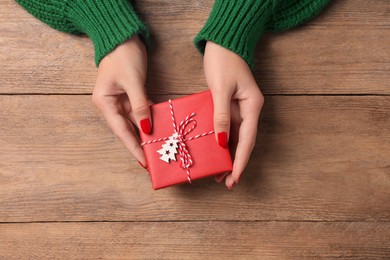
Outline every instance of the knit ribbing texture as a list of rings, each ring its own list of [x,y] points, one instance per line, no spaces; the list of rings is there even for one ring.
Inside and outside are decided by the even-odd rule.
[[[296,26],[308,20],[325,7],[330,0],[215,0],[214,6],[206,23],[194,40],[196,46],[203,55],[206,42],[212,41],[234,52],[240,56],[253,68],[253,58],[257,42],[263,33],[267,31],[273,31],[280,32]],[[114,1],[104,0],[15,0],[32,14],[54,28],[66,32],[74,34],[86,34],[93,40],[95,51],[95,60],[97,67],[102,58],[110,52],[117,46],[133,35],[138,34],[149,45],[149,33],[147,28],[138,17],[128,0],[118,0]]]
[[[220,45],[234,52],[243,58],[252,69],[254,66],[253,58],[257,42],[264,32],[269,31],[275,31],[280,32],[294,27],[310,19],[326,6],[330,0],[227,0],[216,0],[207,22],[194,40],[195,45],[203,55],[207,41],[211,41]]]
[[[95,63],[98,66],[102,58],[110,52],[117,46],[135,34],[139,34],[144,41],[149,45],[149,33],[147,27],[143,24],[130,4],[128,0],[118,0],[114,1],[100,0],[18,0],[16,1],[32,14],[54,28],[61,31],[74,34],[87,34],[91,39],[94,45],[95,53]]]

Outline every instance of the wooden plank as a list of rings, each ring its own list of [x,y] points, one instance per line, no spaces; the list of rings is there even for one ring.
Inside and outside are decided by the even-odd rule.
[[[325,259],[387,259],[390,255],[390,223],[327,223],[261,222],[257,223],[233,222],[187,222],[172,223],[168,222],[156,223],[47,223],[25,224],[0,224],[0,258],[9,259],[77,259]]]
[[[390,48],[390,23],[388,18],[390,7],[388,0],[377,0],[373,5],[370,1],[358,0],[345,1],[335,1],[317,18],[305,26],[287,33],[275,35],[266,35],[260,42],[256,57],[257,63],[255,75],[264,93],[272,94],[279,93],[363,93],[390,94],[389,62]],[[0,93],[91,93],[96,78],[96,70],[93,64],[93,54],[92,45],[87,38],[72,37],[53,30],[32,17],[12,0],[0,0],[0,72],[1,84]],[[150,62],[148,89],[150,93],[160,94],[175,93],[180,94],[197,92],[204,83],[201,57],[192,45],[192,40],[204,23],[212,6],[212,1],[187,1],[172,2],[162,1],[140,1],[137,5],[137,9],[151,27],[153,46],[149,54]]]
[[[131,221],[160,220],[267,220],[386,221],[390,220],[390,209],[388,201],[390,194],[390,131],[390,98],[373,96],[271,96],[266,98],[259,128],[259,134],[252,158],[240,183],[231,191],[209,179],[158,191],[152,191],[149,178],[115,138],[92,106],[90,96],[66,96],[46,95],[4,96],[0,97],[0,222],[29,221],[72,221],[111,220]],[[169,98],[160,96],[155,101]]]

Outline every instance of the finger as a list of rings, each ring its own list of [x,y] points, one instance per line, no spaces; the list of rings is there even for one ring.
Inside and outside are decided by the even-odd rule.
[[[214,107],[214,129],[217,141],[220,146],[226,148],[228,145],[229,136],[230,128],[230,106],[232,94],[227,91],[216,91],[222,88],[217,88],[212,90],[212,95]]]
[[[227,173],[220,174],[216,176],[215,177],[215,181],[219,183],[222,182],[229,173],[230,172],[225,172]]]
[[[105,116],[107,121],[110,126],[115,134],[124,144],[128,151],[141,163],[143,167],[146,167],[146,160],[142,149],[136,136],[134,129],[129,121],[126,120],[122,115],[116,114],[109,114]]]
[[[132,111],[127,115],[129,116],[127,116],[130,121],[135,125],[137,126],[137,122],[134,116],[134,113]],[[149,106],[153,105],[155,103],[149,99],[148,98],[148,102]],[[128,111],[129,111],[132,109],[130,108]]]
[[[131,111],[134,117],[134,120],[137,124],[138,128],[142,130],[146,134],[150,134],[152,131],[152,122],[150,114],[150,108],[147,96],[146,97],[145,88],[141,85],[133,86],[130,84],[126,84],[125,90],[130,100],[131,107]]]
[[[263,98],[261,94],[248,99],[239,101],[241,114],[243,120],[240,127],[239,131],[237,148],[233,165],[232,178],[234,182],[238,183],[241,176],[248,162],[251,153],[254,147],[256,141],[258,122],[259,117],[263,102]]]
[[[95,102],[99,104],[99,108],[102,112],[108,124],[116,136],[122,141],[129,152],[141,163],[143,167],[146,167],[146,160],[143,151],[135,134],[134,128],[131,124],[131,122],[127,119],[125,115],[121,114],[121,109],[116,106],[115,97],[105,96],[95,97],[95,98]],[[98,99],[100,101],[96,101]]]
[[[232,174],[231,172],[231,174],[227,175],[225,180],[225,184],[226,186],[229,190],[232,189],[237,182],[233,179]]]

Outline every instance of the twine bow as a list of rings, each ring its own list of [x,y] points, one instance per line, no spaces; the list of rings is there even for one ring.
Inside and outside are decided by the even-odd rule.
[[[186,142],[215,133],[211,131],[196,135],[189,138],[186,138],[187,135],[194,130],[197,125],[197,121],[193,118],[197,113],[193,112],[189,115],[177,125],[176,123],[174,111],[172,102],[173,101],[169,100],[169,104],[172,122],[173,122],[173,126],[175,137],[174,137],[178,142],[178,150],[181,162],[180,166],[186,171],[187,175],[187,179],[190,184],[191,182],[191,178],[189,169],[193,164],[192,156],[189,152],[187,147]],[[141,147],[142,146],[149,144],[168,140],[171,137],[164,137],[156,139],[141,143]],[[190,128],[186,130],[190,124],[191,124]]]

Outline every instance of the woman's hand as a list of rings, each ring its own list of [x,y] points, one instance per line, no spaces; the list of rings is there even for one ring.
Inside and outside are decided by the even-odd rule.
[[[151,132],[152,126],[149,104],[144,85],[146,80],[147,62],[146,48],[138,36],[134,36],[120,45],[109,54],[103,58],[99,66],[96,84],[93,93],[93,101],[103,114],[109,125],[117,137],[123,142],[125,146],[130,152],[140,163],[144,167],[146,167],[146,161],[134,128],[129,119],[140,129],[147,134]]]
[[[240,56],[221,46],[212,42],[207,42],[204,57],[204,68],[206,80],[209,88],[212,94],[214,105],[214,126],[218,143],[224,147],[228,146],[229,141],[234,160],[232,172],[223,174],[216,177],[216,182],[222,182],[225,178],[225,185],[230,189],[238,182],[248,162],[251,153],[255,144],[257,132],[258,120],[264,100],[263,96],[254,78],[248,65]]]

